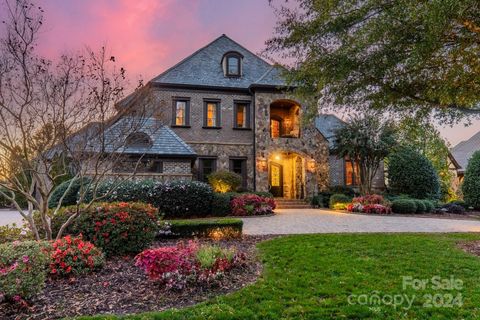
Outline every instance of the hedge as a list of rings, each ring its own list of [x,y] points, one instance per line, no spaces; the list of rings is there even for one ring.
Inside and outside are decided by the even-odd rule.
[[[69,206],[77,204],[79,197],[79,193],[82,183],[86,188],[92,179],[86,178],[78,178],[71,182],[73,180],[68,180],[63,182],[56,187],[52,193],[49,200],[48,204],[49,208],[55,208],[63,195],[65,196],[62,202],[62,206]],[[65,193],[70,184],[70,188],[66,194],[65,194]]]
[[[159,237],[195,237],[218,238],[236,238],[242,236],[243,221],[239,219],[229,218],[219,218],[217,219],[194,219],[172,220],[165,220],[160,222],[160,228]]]
[[[414,199],[413,201],[415,202],[416,206],[417,207],[415,212],[419,214],[424,213],[425,213],[427,208],[426,207],[425,202],[424,204],[423,200]]]

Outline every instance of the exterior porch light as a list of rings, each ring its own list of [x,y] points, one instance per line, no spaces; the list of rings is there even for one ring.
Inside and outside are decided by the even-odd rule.
[[[275,155],[274,159],[278,161],[281,160],[281,156],[277,154],[278,155]]]
[[[310,159],[309,161],[308,159],[307,166],[307,170],[312,173],[314,173],[316,170],[316,161],[314,159]]]

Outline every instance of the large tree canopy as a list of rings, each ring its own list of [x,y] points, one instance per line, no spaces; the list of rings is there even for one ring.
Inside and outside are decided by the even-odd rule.
[[[445,120],[458,119],[462,114],[480,114],[480,2],[476,0],[297,0],[298,8],[281,7],[278,11],[279,19],[274,37],[267,42],[267,53],[279,55],[293,62],[287,77],[299,86],[298,93],[306,97],[323,98],[337,106],[341,105],[353,108],[372,108],[399,112],[429,114],[434,110]]]

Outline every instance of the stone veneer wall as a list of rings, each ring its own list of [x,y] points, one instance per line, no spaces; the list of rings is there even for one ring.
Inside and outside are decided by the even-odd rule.
[[[301,129],[301,134],[300,138],[282,138],[272,139],[270,136],[270,104],[275,101],[281,99],[289,99],[286,95],[281,93],[261,92],[256,91],[255,94],[255,106],[256,112],[255,116],[256,138],[256,158],[268,160],[269,156],[277,152],[293,152],[298,154],[304,158],[307,162],[312,159],[316,161],[316,167],[313,173],[308,168],[308,163],[305,178],[306,196],[310,196],[321,190],[327,189],[329,182],[329,156],[328,143],[325,139],[313,125],[303,126]],[[260,191],[268,191],[268,170],[257,170],[256,181],[256,188]]]

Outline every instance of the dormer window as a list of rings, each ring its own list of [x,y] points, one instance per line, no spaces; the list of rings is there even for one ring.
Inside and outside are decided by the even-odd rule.
[[[240,77],[242,73],[242,61],[243,57],[240,53],[236,52],[229,52],[224,55],[222,63],[224,71],[225,76],[232,77]]]
[[[140,132],[136,132],[131,134],[126,138],[125,145],[126,147],[139,148],[150,148],[152,144],[152,142],[150,138],[146,133]]]

